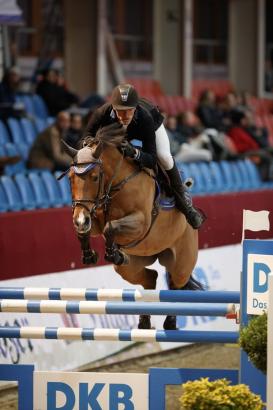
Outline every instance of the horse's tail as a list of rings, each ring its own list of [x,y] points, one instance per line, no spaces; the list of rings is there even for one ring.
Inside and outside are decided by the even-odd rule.
[[[187,283],[180,289],[183,290],[205,290],[205,286],[191,275]]]

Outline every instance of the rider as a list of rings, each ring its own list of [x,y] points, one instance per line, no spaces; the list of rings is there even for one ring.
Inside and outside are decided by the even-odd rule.
[[[145,99],[139,98],[135,88],[129,84],[123,84],[115,87],[112,94],[110,103],[105,104],[94,112],[87,127],[86,136],[90,136],[95,137],[96,133],[100,127],[119,122],[126,130],[126,139],[129,141],[137,139],[142,141],[142,149],[140,150],[129,144],[124,145],[124,155],[134,159],[141,167],[154,168],[158,160],[167,173],[174,193],[177,209],[185,215],[188,222],[194,229],[198,229],[204,221],[204,215],[193,207],[191,197],[181,181],[180,175],[170,151],[170,146],[168,136],[163,124],[163,117],[156,107]]]

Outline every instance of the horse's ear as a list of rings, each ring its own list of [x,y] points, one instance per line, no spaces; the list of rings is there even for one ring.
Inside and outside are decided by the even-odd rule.
[[[62,138],[61,141],[64,147],[65,152],[69,155],[72,159],[77,155],[78,151],[79,150],[75,149],[67,144]]]
[[[95,149],[92,154],[93,158],[98,159],[100,156],[103,150],[103,143],[100,141],[97,145]]]

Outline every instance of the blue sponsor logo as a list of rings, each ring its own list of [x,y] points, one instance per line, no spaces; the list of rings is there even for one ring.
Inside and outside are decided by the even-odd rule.
[[[59,382],[47,382],[47,410],[73,410],[76,402],[76,395],[73,389],[67,383]],[[98,401],[98,399],[105,386],[105,383],[95,383],[90,389],[88,383],[79,383],[79,389],[78,393],[79,401],[79,410],[103,410]],[[131,387],[126,384],[109,384],[109,409],[114,410],[119,410],[121,404],[124,410],[134,410],[134,403],[131,401],[133,392]],[[57,394],[62,394],[64,397],[64,403],[61,407],[57,405]]]
[[[253,291],[256,293],[264,293],[268,291],[268,276],[271,272],[271,270],[267,264],[263,263],[254,263],[253,272]]]

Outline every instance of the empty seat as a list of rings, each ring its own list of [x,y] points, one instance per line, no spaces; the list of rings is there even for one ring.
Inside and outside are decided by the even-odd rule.
[[[51,204],[48,192],[43,181],[38,173],[39,172],[32,171],[28,173],[28,178],[32,187],[34,194],[36,205],[39,208],[47,208],[51,206]]]
[[[59,187],[57,184],[57,181],[55,177],[48,171],[42,171],[41,174],[41,178],[43,181],[45,185],[46,189],[48,193],[49,199],[51,206],[56,207],[61,207],[64,203]]]
[[[34,192],[30,182],[26,175],[21,173],[15,175],[14,178],[17,188],[21,195],[24,209],[32,210],[33,209],[37,208]]]
[[[14,118],[10,118],[7,120],[11,135],[12,135],[12,139],[14,143],[27,143],[22,129],[20,125],[19,121]]]
[[[194,183],[192,191],[192,192],[198,194],[198,195],[201,194],[205,193],[207,190],[205,178],[203,176],[197,164],[195,163],[190,163],[189,165],[189,169],[192,179],[193,177]]]
[[[35,114],[34,106],[33,102],[32,97],[31,95],[22,95],[20,99],[24,105],[25,109],[27,113],[33,116],[35,116],[36,112]]]
[[[25,170],[25,163],[23,159],[22,160],[18,162],[13,165],[7,165],[5,168],[5,173],[8,175],[13,175],[17,173],[21,172]],[[12,143],[7,143],[6,145],[5,143],[5,148],[7,155],[7,156],[12,157],[18,157],[16,156],[22,157],[22,156],[16,145]],[[19,143],[18,146],[20,145]]]
[[[64,176],[64,177],[59,180],[57,180],[57,183],[59,187],[62,196],[63,204],[66,205],[71,205],[72,203],[71,191],[70,186],[69,180],[67,175]],[[56,179],[63,173],[60,171],[58,171],[54,173]]]
[[[37,133],[32,122],[27,118],[23,118],[20,120],[20,124],[24,134],[24,138],[27,143],[27,144],[32,145],[37,135]]]
[[[48,126],[46,119],[41,118],[37,117],[35,117],[34,122],[34,123],[36,130],[37,133],[40,133],[45,130]]]
[[[226,191],[231,192],[236,191],[237,188],[235,179],[233,173],[233,171],[228,161],[220,161],[220,163],[219,163],[222,173],[224,181],[225,192]]]
[[[209,166],[211,173],[210,173],[214,187],[214,192],[224,192],[226,189],[224,181],[224,179],[222,171],[218,162],[212,161],[209,164]]]
[[[30,146],[26,144],[22,143],[16,145],[19,152],[19,153],[25,162],[28,158]]]
[[[206,191],[207,193],[211,193],[215,192],[215,186],[214,182],[211,168],[210,168],[208,163],[201,162],[197,164],[201,173],[206,186]]]
[[[17,188],[17,187],[11,177],[4,174],[1,178],[1,182],[9,203],[9,209],[14,211],[18,211],[23,209],[23,204],[22,199],[20,193]]]
[[[11,141],[10,140],[10,139],[8,131],[4,123],[0,120],[0,144],[4,144]]]
[[[35,94],[32,96],[34,111],[36,116],[43,119],[46,119],[49,115],[47,107],[44,101],[40,95]]]
[[[0,212],[5,212],[9,210],[10,208],[9,202],[5,191],[2,183],[0,179]]]

